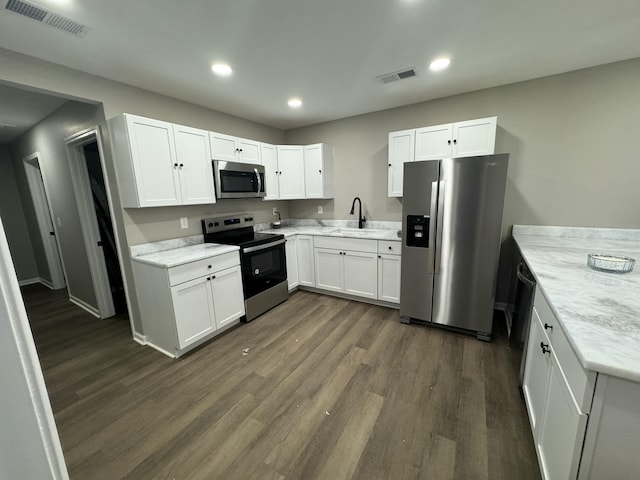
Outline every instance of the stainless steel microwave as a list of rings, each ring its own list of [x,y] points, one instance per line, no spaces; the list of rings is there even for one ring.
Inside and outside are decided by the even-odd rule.
[[[255,164],[249,164],[217,160],[213,160],[213,166],[216,195],[217,198],[259,198],[265,196],[265,173],[264,166]]]

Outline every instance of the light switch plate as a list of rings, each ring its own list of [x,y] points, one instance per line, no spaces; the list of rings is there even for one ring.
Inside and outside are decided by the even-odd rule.
[[[188,227],[188,218],[186,217],[180,217],[180,225],[181,229],[187,229]]]
[[[277,215],[277,207],[273,207],[272,212],[274,216]]]

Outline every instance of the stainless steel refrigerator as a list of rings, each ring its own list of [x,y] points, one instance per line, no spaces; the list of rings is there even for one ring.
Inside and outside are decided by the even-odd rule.
[[[495,291],[499,257],[504,200],[509,154],[484,156],[446,159],[408,163],[404,164],[401,277],[400,312],[402,322],[426,322],[469,331],[476,334],[479,339],[491,340]]]

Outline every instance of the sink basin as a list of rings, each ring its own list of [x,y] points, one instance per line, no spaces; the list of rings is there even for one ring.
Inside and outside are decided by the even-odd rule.
[[[346,228],[338,228],[340,229],[333,230],[329,233],[342,234],[353,236],[361,236],[366,237],[370,236],[376,232],[370,229]]]

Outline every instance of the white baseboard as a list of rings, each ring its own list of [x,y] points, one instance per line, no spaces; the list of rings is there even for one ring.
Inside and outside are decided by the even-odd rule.
[[[101,319],[99,311],[94,307],[81,300],[71,295],[70,294],[69,299],[70,301],[94,316]]]
[[[19,286],[25,286],[34,284],[39,283],[41,283],[41,279],[38,277],[28,279],[19,281]]]
[[[135,331],[133,331],[133,340],[138,343],[142,345],[147,345],[147,341],[146,336]]]

